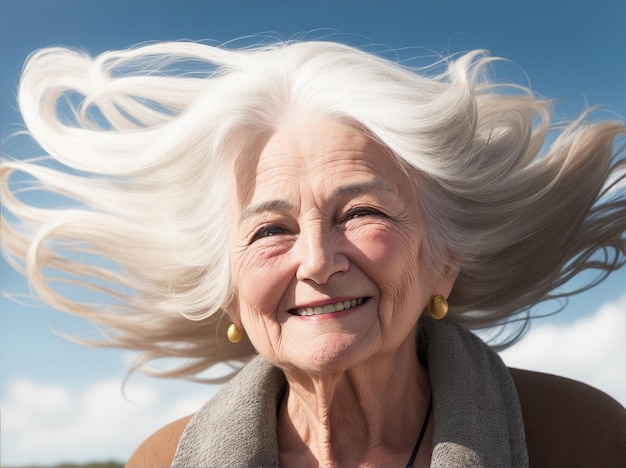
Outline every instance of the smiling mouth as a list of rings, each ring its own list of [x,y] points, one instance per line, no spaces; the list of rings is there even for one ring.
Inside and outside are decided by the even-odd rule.
[[[298,316],[309,316],[329,314],[342,311],[356,307],[366,302],[370,298],[364,297],[356,299],[342,301],[332,304],[328,304],[323,306],[309,307],[291,309],[288,313]]]

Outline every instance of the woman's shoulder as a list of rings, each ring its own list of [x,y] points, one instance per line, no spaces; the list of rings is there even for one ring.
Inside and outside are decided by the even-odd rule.
[[[161,468],[170,467],[174,457],[178,444],[183,432],[193,415],[190,415],[173,422],[163,427],[155,432],[138,447],[127,462],[124,468]]]
[[[549,466],[553,467],[566,466],[626,466],[626,409],[608,395],[588,385],[570,379],[542,373],[516,369],[510,369],[517,388],[525,424],[527,444],[531,466]]]

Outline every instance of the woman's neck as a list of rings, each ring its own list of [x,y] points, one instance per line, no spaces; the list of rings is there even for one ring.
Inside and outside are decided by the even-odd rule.
[[[396,353],[375,358],[362,365],[339,374],[316,376],[293,375],[286,371],[289,389],[280,409],[278,434],[282,466],[349,466],[370,465],[401,466],[406,463],[413,448],[425,417],[430,397],[430,385],[426,369],[419,364],[416,353],[414,339],[406,341]],[[429,431],[420,452],[429,457],[431,444]]]

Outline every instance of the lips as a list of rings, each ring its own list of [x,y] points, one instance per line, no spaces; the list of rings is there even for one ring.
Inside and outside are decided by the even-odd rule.
[[[322,306],[297,308],[289,310],[289,312],[294,315],[301,316],[308,316],[330,314],[353,308],[366,302],[368,298],[364,297],[355,299],[342,301]]]

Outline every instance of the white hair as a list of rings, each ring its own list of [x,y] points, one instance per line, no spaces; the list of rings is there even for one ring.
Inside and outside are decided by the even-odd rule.
[[[27,61],[19,87],[19,106],[29,133],[53,160],[3,161],[0,171],[4,204],[12,219],[2,218],[2,247],[16,268],[23,268],[39,298],[59,309],[87,318],[103,327],[109,341],[100,344],[144,351],[142,362],[163,357],[187,357],[183,366],[161,372],[161,376],[192,377],[218,362],[244,360],[255,352],[249,342],[235,346],[226,342],[223,314],[236,287],[230,282],[229,261],[233,164],[254,155],[281,123],[297,115],[329,118],[354,123],[390,150],[414,178],[419,191],[426,232],[425,260],[438,269],[461,268],[451,296],[449,318],[469,328],[488,328],[518,315],[543,300],[568,294],[556,289],[585,269],[596,268],[605,274],[623,265],[626,247],[625,161],[613,153],[614,140],[625,128],[619,121],[588,123],[582,117],[559,129],[559,135],[549,146],[547,142],[555,128],[550,119],[550,104],[523,87],[498,85],[489,78],[491,58],[480,50],[447,61],[440,72],[417,71],[361,50],[331,42],[294,42],[237,50],[176,41],[105,53],[95,58],[73,50],[54,48],[38,51]],[[73,201],[67,207],[41,208],[22,201],[10,176],[17,171],[29,175],[29,186]],[[62,296],[52,284],[60,279],[100,292],[106,298],[98,305]]]

